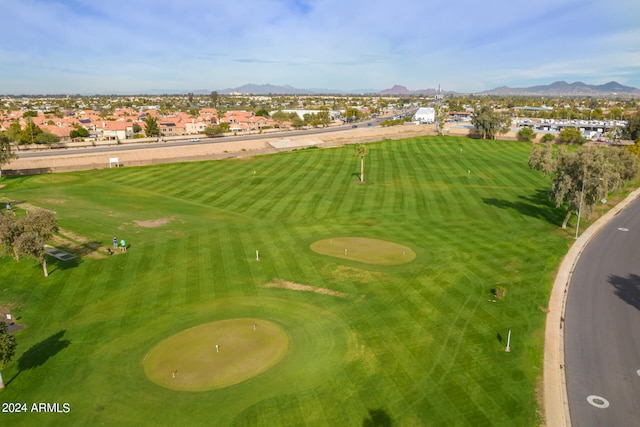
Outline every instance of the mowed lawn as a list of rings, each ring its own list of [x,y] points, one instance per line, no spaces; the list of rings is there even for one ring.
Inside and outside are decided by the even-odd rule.
[[[8,387],[0,392],[1,402],[70,403],[70,413],[2,414],[3,425],[45,425],[386,426],[531,426],[540,423],[536,395],[541,380],[545,310],[555,270],[572,239],[559,228],[565,213],[548,202],[548,180],[526,167],[530,144],[443,137],[427,137],[370,144],[365,163],[366,185],[358,184],[359,160],[353,147],[303,150],[253,158],[10,178],[3,178],[0,196],[14,201],[15,209],[29,205],[55,210],[63,232],[102,248],[110,247],[113,236],[130,244],[127,253],[97,258],[89,255],[66,263],[49,259],[50,277],[44,278],[36,261],[0,258],[0,306],[10,306],[24,328],[15,334],[19,344],[13,362],[1,372]],[[235,318],[263,320],[275,323],[288,333],[289,349],[280,363],[250,380],[221,389],[198,392],[176,391],[158,385],[145,376],[142,360],[163,339],[197,325]],[[349,237],[384,240],[411,248],[417,258],[408,264],[384,266],[322,255],[309,249],[312,242]],[[505,300],[495,302],[491,291],[498,283],[508,288]],[[504,352],[508,330],[512,330],[511,353]]]

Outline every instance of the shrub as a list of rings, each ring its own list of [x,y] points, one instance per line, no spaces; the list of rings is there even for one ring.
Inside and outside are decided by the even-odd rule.
[[[534,130],[528,127],[523,127],[517,132],[517,136],[518,140],[523,141],[530,141],[534,139],[535,139],[536,135]]]
[[[541,139],[542,142],[550,142],[554,140],[555,138],[552,134],[546,133],[548,134],[543,135]]]

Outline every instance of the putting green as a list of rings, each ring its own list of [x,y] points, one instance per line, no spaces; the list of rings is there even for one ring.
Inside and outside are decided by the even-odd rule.
[[[391,242],[376,239],[352,237],[338,237],[316,241],[310,245],[310,249],[321,254],[360,262],[368,264],[389,265],[395,265],[408,263],[412,261],[416,258],[416,254],[411,248]]]
[[[277,324],[266,320],[241,318],[224,320],[197,326],[174,335],[162,341],[148,352],[143,361],[144,372],[151,381],[166,388],[185,391],[203,391],[221,388],[242,382],[266,371],[284,358],[288,351],[289,341],[287,333]]]

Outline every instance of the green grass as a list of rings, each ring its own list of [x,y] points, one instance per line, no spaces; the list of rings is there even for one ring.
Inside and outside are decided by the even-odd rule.
[[[145,375],[155,383],[174,390],[191,391],[207,391],[225,387],[245,381],[266,371],[284,358],[288,349],[288,335],[281,326],[263,319],[240,319],[234,318],[201,325],[185,330],[163,340],[146,354],[143,360]],[[255,322],[260,322],[260,328],[253,328]]]
[[[359,262],[367,264],[388,265],[393,265],[409,263],[415,259],[416,255],[411,248],[393,243],[376,239],[356,237],[335,237],[330,239],[325,239],[314,242],[310,245],[311,250],[321,254]]]
[[[71,264],[49,260],[51,275],[45,279],[36,261],[0,259],[0,305],[11,305],[24,329],[17,332],[17,356],[2,372],[7,388],[0,392],[2,402],[69,402],[72,410],[67,414],[1,414],[4,422],[22,425],[144,425],[155,424],[261,426],[312,426],[361,425],[373,415],[396,426],[537,425],[536,385],[542,373],[543,322],[554,271],[572,239],[559,229],[565,212],[554,208],[547,199],[548,181],[526,167],[530,144],[443,137],[429,137],[370,144],[365,163],[367,184],[356,184],[360,164],[352,147],[300,151],[245,159],[102,170],[3,179],[0,197],[55,210],[61,227],[107,248],[114,236],[131,244],[127,252],[102,259],[82,258]],[[196,393],[170,390],[147,379],[141,360],[161,340],[198,325],[234,318],[261,319],[281,325],[290,339],[287,357],[262,374],[229,387]],[[315,253],[309,245],[335,236],[384,240],[410,248],[417,258],[402,265],[374,265]],[[264,286],[276,279],[337,292],[333,295]],[[491,291],[499,283],[509,289],[506,299],[493,303]],[[151,229],[135,221],[167,220],[166,224]],[[512,330],[511,353],[504,352],[508,330]]]

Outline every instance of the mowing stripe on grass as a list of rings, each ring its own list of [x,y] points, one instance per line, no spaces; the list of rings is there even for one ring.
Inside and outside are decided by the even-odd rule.
[[[556,230],[564,214],[546,201],[547,180],[526,168],[529,144],[430,137],[370,144],[365,161],[367,184],[356,184],[359,161],[352,147],[300,151],[243,159],[4,179],[6,196],[56,210],[64,227],[104,246],[115,232],[134,244],[127,253],[98,260],[84,257],[76,267],[56,270],[45,280],[36,262],[2,263],[0,280],[11,284],[5,294],[20,304],[20,316],[29,327],[17,332],[20,341],[17,359],[2,372],[6,379],[18,373],[18,360],[26,350],[62,330],[70,344],[33,369],[24,370],[5,390],[8,399],[64,398],[74,403],[74,411],[61,422],[79,424],[143,424],[156,414],[173,424],[258,425],[282,425],[282,402],[292,401],[292,422],[313,425],[361,425],[371,411],[381,410],[394,425],[531,425],[536,421],[535,378],[540,372],[544,314],[536,306],[545,304],[553,270],[568,245]],[[162,338],[189,327],[226,318],[255,316],[283,324],[292,340],[291,355],[263,375],[225,389],[183,397],[147,381],[139,365],[145,351]],[[413,263],[386,267],[321,256],[307,248],[313,241],[335,237],[369,237],[407,245],[418,254]],[[261,286],[274,279],[347,293],[347,298]],[[518,339],[508,358],[497,335],[512,327]],[[506,299],[492,304],[490,289],[503,282],[509,291]],[[152,230],[133,221],[171,218],[170,222]],[[260,249],[261,262],[255,261],[255,250]]]

